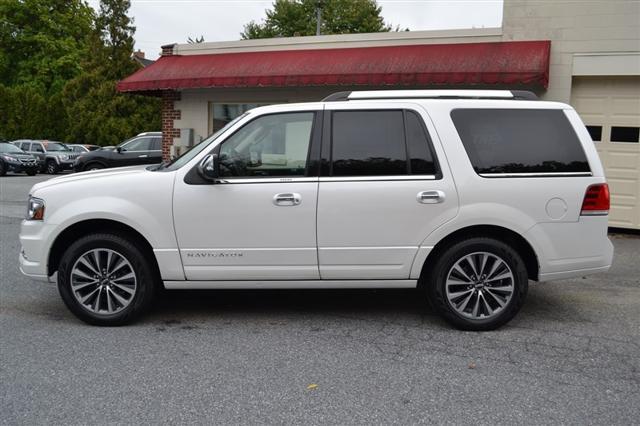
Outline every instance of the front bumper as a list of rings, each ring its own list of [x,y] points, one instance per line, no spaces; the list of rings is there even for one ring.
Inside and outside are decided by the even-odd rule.
[[[60,161],[58,164],[61,170],[73,170],[74,168],[74,166],[75,160],[69,160],[65,161]]]
[[[76,172],[80,172],[84,171],[85,163],[84,161],[75,161],[72,166],[73,170]]]
[[[39,221],[33,221],[23,220],[21,224],[21,229],[19,238],[21,246],[19,257],[20,270],[25,275],[38,280],[48,281],[48,253],[50,244],[49,239],[51,235],[51,226]]]
[[[27,172],[37,172],[41,167],[40,163],[10,163],[6,162],[7,170],[8,171],[16,173]]]

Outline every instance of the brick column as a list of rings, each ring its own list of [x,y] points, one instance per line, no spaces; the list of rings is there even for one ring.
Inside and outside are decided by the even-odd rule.
[[[163,161],[166,161],[170,159],[170,148],[173,144],[173,138],[180,138],[180,129],[174,128],[174,120],[181,119],[181,111],[174,109],[174,102],[180,100],[182,94],[178,91],[167,90],[162,92],[162,153]]]

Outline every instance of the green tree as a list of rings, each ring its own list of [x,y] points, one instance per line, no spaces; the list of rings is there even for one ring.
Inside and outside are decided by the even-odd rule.
[[[141,131],[158,129],[160,125],[160,101],[152,98],[119,94],[116,90],[116,82],[134,72],[139,66],[132,58],[135,28],[128,12],[131,3],[127,0],[102,0],[98,14],[82,0],[0,0],[0,137],[9,139],[26,138],[41,138],[79,143],[114,144]]]
[[[87,4],[80,0],[1,0],[0,8],[0,81],[7,86],[27,84],[48,92],[54,92],[61,89],[65,82],[79,74],[82,70],[80,64],[84,56],[88,54],[87,43],[87,36],[90,32],[95,13]]]
[[[244,30],[241,34],[242,39],[302,36],[316,35],[316,10],[319,0],[275,0],[271,10],[266,10],[266,17],[262,23],[250,22],[244,26]],[[376,0],[322,0],[321,5],[321,34],[338,34],[384,32],[391,31],[391,26],[385,23],[381,15],[381,7],[377,5]]]
[[[95,15],[92,9],[81,0],[0,0],[0,137],[11,139],[26,137],[61,139],[66,131],[66,116],[61,106],[60,93],[66,82],[83,72],[81,62],[89,54],[88,39]]]
[[[88,143],[102,145],[114,145],[138,132],[160,129],[160,101],[154,98],[118,93],[116,89],[117,81],[133,73],[139,66],[132,58],[135,27],[132,20],[128,15],[130,0],[102,0],[89,43],[92,53],[84,63],[85,72],[68,82],[63,91],[63,103],[70,119],[67,130],[66,139],[78,143]]]

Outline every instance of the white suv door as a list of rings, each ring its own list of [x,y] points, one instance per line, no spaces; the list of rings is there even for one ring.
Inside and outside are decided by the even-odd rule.
[[[316,111],[298,111],[261,115],[253,119],[227,138],[214,150],[219,156],[219,179],[216,183],[190,182],[188,174],[184,179],[177,179],[174,194],[174,213],[176,234],[187,280],[260,280],[319,279],[316,240],[317,170],[311,170],[308,158],[312,139],[320,139],[320,128],[314,129],[314,122],[320,113]]]
[[[319,188],[317,225],[320,275],[322,279],[416,279],[429,248],[420,246],[423,240],[434,230],[457,214],[458,202],[454,182],[432,124],[421,107],[408,103],[395,103],[377,107],[370,103],[350,102],[326,103],[323,134],[321,172]],[[412,271],[414,258],[419,266]]]

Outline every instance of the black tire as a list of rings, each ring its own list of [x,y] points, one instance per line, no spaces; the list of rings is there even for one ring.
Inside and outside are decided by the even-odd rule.
[[[36,170],[30,170],[25,173],[29,176],[34,176],[38,173],[37,172]]]
[[[0,176],[5,176],[7,171],[6,168],[6,167],[3,161],[0,161]]]
[[[97,170],[104,169],[105,167],[103,164],[95,162],[87,164],[84,168],[83,171]]]
[[[48,174],[54,175],[58,173],[59,172],[59,168],[56,162],[55,161],[50,159],[51,160],[47,160],[46,164],[45,169]]]
[[[144,313],[152,302],[156,293],[159,278],[152,261],[139,246],[120,235],[107,233],[99,233],[83,237],[71,244],[62,257],[58,270],[58,290],[64,302],[74,315],[86,323],[101,326],[118,326],[130,323]],[[75,295],[71,287],[71,270],[82,255],[93,249],[104,249],[115,252],[129,262],[135,275],[136,283],[135,293],[131,298],[128,305],[117,312],[111,314],[107,313],[97,313],[82,305]]]
[[[500,241],[491,238],[477,237],[461,241],[450,246],[440,253],[433,266],[427,270],[424,278],[428,297],[433,307],[448,323],[462,330],[477,331],[486,331],[496,329],[510,321],[520,310],[525,300],[528,289],[528,276],[525,264],[520,255],[510,246]],[[471,312],[460,313],[451,305],[467,296],[462,296],[454,302],[449,302],[446,291],[447,281],[448,276],[455,264],[466,256],[473,253],[485,253],[495,256],[506,263],[512,275],[513,291],[510,298],[503,307],[495,306],[497,313],[486,318],[470,318]],[[480,298],[474,290],[472,297]],[[482,288],[480,293],[485,294],[488,292]],[[491,298],[492,303],[498,302],[496,298]],[[474,285],[465,286],[462,291]],[[489,299],[486,295],[483,301]]]

